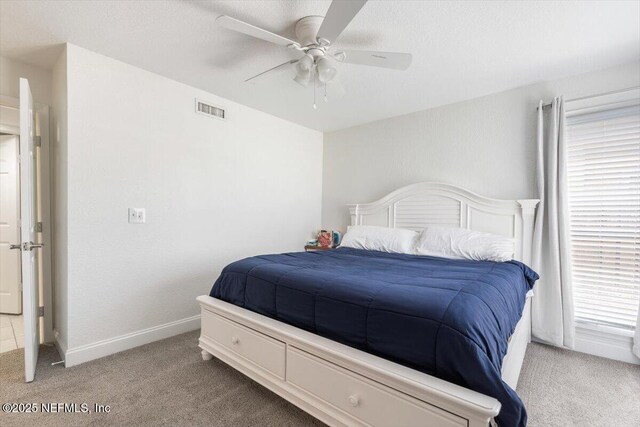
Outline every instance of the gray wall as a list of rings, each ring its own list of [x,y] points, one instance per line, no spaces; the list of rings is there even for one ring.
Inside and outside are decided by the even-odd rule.
[[[195,297],[208,293],[220,270],[231,261],[261,253],[301,250],[306,239],[320,226],[322,170],[322,133],[286,121],[76,46],[67,45],[68,114],[67,247],[68,348],[81,351],[88,345],[172,322],[190,321],[199,311]],[[194,102],[197,98],[225,107],[229,118],[225,121],[196,114]],[[128,224],[128,207],[146,208],[146,224]],[[56,158],[62,167],[66,159]]]
[[[564,95],[566,100],[640,85],[640,63],[625,66],[550,82],[544,82],[454,104],[431,109],[324,134],[324,145],[322,223],[324,228],[344,230],[350,221],[345,204],[371,202],[402,186],[423,181],[435,181],[459,185],[485,196],[511,199],[536,197],[535,182],[535,164],[536,106],[540,99],[548,101],[554,96]]]

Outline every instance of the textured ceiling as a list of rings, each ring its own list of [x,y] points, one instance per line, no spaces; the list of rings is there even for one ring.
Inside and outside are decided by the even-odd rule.
[[[305,89],[292,82],[293,70],[285,70],[256,83],[243,83],[244,79],[297,56],[285,48],[216,27],[214,21],[218,15],[226,14],[291,38],[295,22],[305,15],[324,15],[330,1],[19,1],[1,0],[0,5],[0,55],[50,68],[66,41],[311,128],[328,131],[472,98],[532,83],[591,71],[640,60],[640,2],[473,2],[369,1],[335,45],[340,48],[410,52],[415,56],[412,66],[405,72],[339,63],[338,76],[347,93],[341,98],[319,103],[319,110],[312,110],[312,88]]]

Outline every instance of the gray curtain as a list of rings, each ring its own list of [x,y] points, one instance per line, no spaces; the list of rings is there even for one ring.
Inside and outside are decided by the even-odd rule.
[[[571,263],[571,255],[569,233],[569,218],[567,184],[567,151],[565,133],[565,115],[562,97],[553,99],[550,110],[543,111],[543,102],[538,105],[537,153],[537,169],[536,180],[540,202],[536,217],[533,243],[532,266],[540,275],[540,279],[536,285],[532,305],[532,335],[540,340],[558,346],[573,348],[575,336],[573,299],[570,267]]]

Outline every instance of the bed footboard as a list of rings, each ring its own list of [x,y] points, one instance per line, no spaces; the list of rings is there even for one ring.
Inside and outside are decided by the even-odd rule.
[[[486,427],[499,412],[501,405],[496,399],[338,343],[208,296],[199,296],[198,300],[202,311],[202,327],[199,342],[203,359],[207,360],[214,356],[228,364],[320,420],[330,425],[394,425],[451,427],[455,426]]]

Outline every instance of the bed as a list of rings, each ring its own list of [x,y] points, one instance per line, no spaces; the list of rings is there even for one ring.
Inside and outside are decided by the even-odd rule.
[[[202,310],[202,331],[199,343],[205,360],[214,355],[330,425],[378,425],[485,426],[497,420],[500,425],[526,425],[526,413],[514,390],[530,334],[530,290],[536,274],[519,261],[500,263],[458,260],[342,248],[333,251],[268,255],[249,258],[227,265],[209,295],[198,297]],[[352,224],[420,229],[430,225],[449,225],[506,235],[516,241],[516,259],[528,261],[536,200],[504,201],[484,198],[450,185],[423,183],[399,189],[377,202],[350,206]]]

